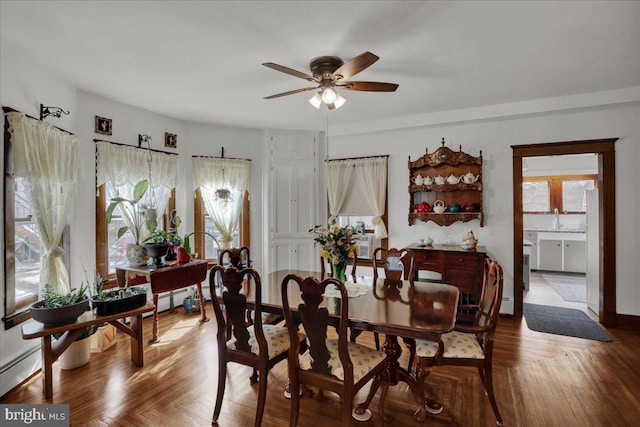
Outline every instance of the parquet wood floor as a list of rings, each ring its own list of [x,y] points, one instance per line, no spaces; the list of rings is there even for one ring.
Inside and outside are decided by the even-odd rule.
[[[528,329],[524,320],[502,317],[498,326],[494,359],[494,380],[497,400],[506,425],[531,427],[566,426],[639,426],[640,419],[640,332],[608,329],[614,341],[609,343],[538,333]],[[209,426],[213,410],[217,377],[214,320],[203,324],[198,322],[198,315],[177,311],[160,315],[161,342],[153,345],[145,343],[145,367],[137,368],[129,361],[129,337],[119,333],[117,344],[104,352],[92,354],[89,365],[70,371],[63,371],[54,363],[54,394],[52,403],[69,403],[72,426]],[[428,417],[423,426],[493,426],[495,420],[476,371],[472,369],[451,367],[436,367],[428,379],[428,385],[445,407],[443,414]],[[231,364],[220,422],[220,427],[243,427],[253,425],[258,387],[249,385],[250,369]],[[262,425],[266,427],[288,426],[289,402],[281,394],[287,376],[285,361],[270,373],[266,410]],[[337,396],[327,392],[323,401],[306,398],[301,401],[300,427],[327,427],[339,424],[340,402]],[[412,415],[417,406],[405,384],[389,389],[386,411],[396,417],[391,426],[418,426]],[[0,403],[48,403],[43,398],[41,374],[38,373],[0,399]],[[353,426],[384,426],[376,412],[378,401],[377,396],[372,403],[373,419],[364,423],[352,422]],[[373,335],[364,332],[357,342],[373,346]],[[145,339],[151,338],[151,318],[144,320]],[[366,387],[357,400],[365,399]],[[406,350],[401,359],[405,365],[407,360]],[[210,302],[206,308],[211,316]]]

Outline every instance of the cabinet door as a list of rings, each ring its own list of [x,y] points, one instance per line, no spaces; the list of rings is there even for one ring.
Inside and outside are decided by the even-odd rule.
[[[551,240],[541,239],[539,242],[539,270],[562,271],[562,257],[563,253],[562,240]]]
[[[296,216],[292,216],[293,208],[296,198],[296,184],[294,180],[294,169],[287,165],[275,165],[271,168],[272,182],[272,209],[273,215],[271,227],[272,237],[283,237],[293,235],[297,225]]]
[[[272,131],[270,138],[271,156],[275,159],[303,160],[310,159],[314,159],[316,152],[316,135],[311,132],[284,132]]]
[[[319,253],[314,246],[314,242],[295,240],[284,240],[280,241],[276,241],[272,244],[271,271],[294,269],[312,271],[317,271],[320,267],[315,265],[319,260]]]
[[[576,241],[564,240],[564,271],[573,272],[585,273],[587,265],[586,260],[586,241]]]
[[[537,232],[524,232],[524,239],[531,241],[534,245],[530,247],[530,253],[529,251],[530,259],[529,257],[530,264],[530,268],[535,270],[539,268],[538,265],[538,241]]]

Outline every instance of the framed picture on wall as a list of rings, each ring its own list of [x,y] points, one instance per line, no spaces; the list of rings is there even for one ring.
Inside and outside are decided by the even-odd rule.
[[[166,147],[175,148],[177,147],[177,135],[171,133],[165,132],[165,145]]]
[[[110,135],[112,135],[112,119],[107,118],[98,116],[95,116],[95,132],[99,134]]]

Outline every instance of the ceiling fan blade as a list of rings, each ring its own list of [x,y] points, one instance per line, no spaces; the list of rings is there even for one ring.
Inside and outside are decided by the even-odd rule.
[[[274,63],[268,62],[262,64],[262,65],[275,70],[297,77],[310,81],[315,81],[314,77],[302,72]]]
[[[359,91],[386,92],[394,92],[400,86],[394,83],[374,82],[354,81],[349,82],[345,82],[340,84],[335,85],[343,89]]]
[[[279,97],[285,96],[302,92],[316,89],[319,87],[317,86],[313,86],[315,87],[310,87],[299,89],[294,90],[277,94],[276,94],[269,96],[263,98],[265,99],[271,99]]]
[[[341,66],[332,74],[332,78],[338,79],[339,78],[343,79],[347,79],[369,67],[379,59],[379,57],[370,52],[365,52],[348,61]]]

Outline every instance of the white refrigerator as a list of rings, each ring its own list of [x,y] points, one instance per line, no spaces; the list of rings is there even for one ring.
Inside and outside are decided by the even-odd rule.
[[[587,307],[597,314],[599,313],[599,266],[600,255],[599,216],[598,189],[586,191],[586,244],[587,250],[586,291]]]

